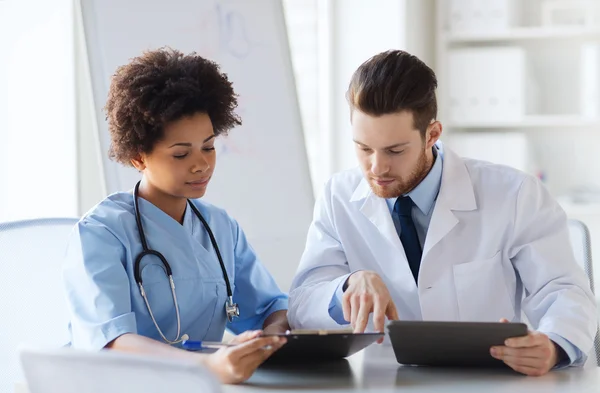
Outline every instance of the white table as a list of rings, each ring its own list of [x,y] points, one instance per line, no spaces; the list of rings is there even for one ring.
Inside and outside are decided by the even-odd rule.
[[[224,393],[279,392],[305,391],[318,392],[341,392],[354,391],[377,392],[462,392],[493,393],[498,392],[555,393],[600,393],[600,367],[572,368],[553,371],[542,377],[529,377],[518,374],[511,370],[427,368],[423,367],[402,367],[396,361],[391,347],[382,345],[373,345],[365,350],[345,360],[320,366],[313,364],[300,367],[268,367],[259,369],[251,379],[244,385],[224,386]]]

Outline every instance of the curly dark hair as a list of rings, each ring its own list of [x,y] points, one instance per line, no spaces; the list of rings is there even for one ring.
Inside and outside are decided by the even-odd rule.
[[[112,78],[107,102],[105,107],[111,139],[109,154],[110,158],[127,165],[131,165],[131,160],[138,157],[140,153],[150,153],[155,145],[164,135],[164,127],[171,122],[199,113],[207,113],[211,120],[215,135],[225,134],[236,125],[241,125],[241,119],[233,112],[237,106],[237,97],[226,74],[222,73],[218,65],[193,53],[185,55],[179,51],[166,47],[155,50],[144,52],[141,56],[134,58],[127,64],[118,68]]]

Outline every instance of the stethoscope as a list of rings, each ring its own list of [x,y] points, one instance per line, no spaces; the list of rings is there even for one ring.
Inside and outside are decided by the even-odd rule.
[[[176,344],[190,338],[186,333],[181,336],[181,322],[179,309],[171,267],[164,256],[159,252],[148,247],[141,220],[138,203],[137,204],[140,181],[135,185],[133,202],[134,201],[135,216],[137,227],[142,244],[143,250],[136,258],[134,268],[134,277],[139,287],[140,293],[145,303],[152,320],[162,339],[169,344]],[[154,316],[144,289],[140,269],[140,265],[142,258],[148,255],[153,255],[159,258],[163,265],[167,276],[168,276],[175,308],[177,321],[177,337],[173,340],[167,339],[158,324]],[[208,224],[196,207],[189,199],[188,204],[195,214],[200,220],[208,233],[213,247],[218,258],[226,285],[228,298],[225,305],[225,309],[228,320],[232,322],[235,317],[239,317],[239,308],[237,304],[233,302],[233,296],[229,280],[225,266],[213,233]]]

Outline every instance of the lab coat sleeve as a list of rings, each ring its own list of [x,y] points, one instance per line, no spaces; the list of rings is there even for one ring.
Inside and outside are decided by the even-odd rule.
[[[331,179],[326,185],[321,195],[316,202],[314,210],[314,217],[308,232],[305,250],[291,287],[290,296],[290,308],[287,314],[293,329],[317,329],[338,328],[349,323],[344,320],[340,298],[342,294],[341,287],[351,273],[342,245],[339,240],[334,223],[331,198]]]
[[[282,292],[269,272],[259,260],[238,223],[232,220],[234,229],[235,247],[235,286],[233,297],[240,309],[240,317],[227,324],[227,328],[237,334],[250,330],[262,330],[265,319],[276,311],[287,310],[288,306],[288,295]]]
[[[539,181],[532,177],[527,177],[522,184],[517,199],[514,230],[510,253],[511,261],[521,277],[525,291],[523,310],[531,323],[537,330],[550,336],[554,335],[565,339],[557,341],[570,356],[579,357],[571,360],[573,365],[581,365],[592,347],[597,325],[595,300],[590,288],[589,282],[582,268],[577,264],[571,247],[566,214]],[[565,342],[572,343],[579,351],[570,351]]]
[[[102,224],[92,221],[81,221],[76,225],[69,241],[65,262],[63,266],[63,279],[71,321],[71,345],[76,348],[90,350],[99,350],[118,337],[126,333],[137,333],[136,319],[131,307],[129,279],[123,264],[125,249],[122,243]]]
[[[580,360],[578,359],[586,359],[582,357],[583,355],[579,349],[572,344],[567,340],[562,337],[552,333],[547,333],[548,337],[557,345],[563,349],[567,355],[568,359],[563,360],[558,363],[554,368],[563,368],[572,365],[577,365]]]

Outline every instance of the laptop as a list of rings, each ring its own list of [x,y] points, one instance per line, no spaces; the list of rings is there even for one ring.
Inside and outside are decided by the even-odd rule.
[[[216,377],[203,367],[193,362],[164,360],[160,358],[119,353],[114,351],[85,352],[67,348],[57,350],[22,350],[19,354],[29,393],[106,393],[154,393],[175,392],[182,393],[193,392],[220,393],[222,390]]]
[[[503,362],[491,356],[490,351],[491,346],[504,345],[504,341],[509,338],[528,335],[528,328],[526,324],[520,323],[468,322],[405,321],[391,321],[387,327],[394,353],[398,363],[405,365],[434,366],[487,367],[507,367]]]

